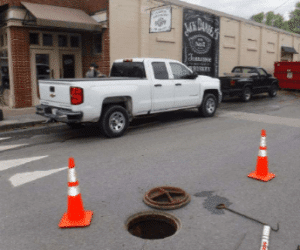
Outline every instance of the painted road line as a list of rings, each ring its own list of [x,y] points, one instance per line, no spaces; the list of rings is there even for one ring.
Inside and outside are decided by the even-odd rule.
[[[30,162],[42,159],[48,157],[48,155],[46,156],[42,156],[26,158],[10,160],[6,160],[0,161],[0,171],[6,170],[10,168],[16,167]]]
[[[12,138],[10,137],[6,137],[4,138],[0,138],[0,142],[2,140],[6,140]]]
[[[0,151],[3,151],[15,148],[25,146],[30,144],[18,144],[16,145],[10,145],[4,146],[0,146]]]
[[[292,118],[281,117],[275,116],[258,114],[242,112],[225,112],[221,114],[220,113],[219,117],[228,117],[236,119],[245,120],[256,122],[268,123],[269,124],[283,125],[291,127],[295,127],[299,128],[300,126],[300,119]]]
[[[68,167],[62,167],[64,168],[55,169],[44,171],[36,171],[32,172],[20,173],[13,175],[9,180],[14,187],[20,186],[22,185],[33,181],[50,175],[61,171],[64,170],[68,169]]]

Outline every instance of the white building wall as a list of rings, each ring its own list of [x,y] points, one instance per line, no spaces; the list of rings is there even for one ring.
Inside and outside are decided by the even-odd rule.
[[[182,62],[182,35],[183,7],[188,7],[220,16],[219,76],[226,72],[230,72],[233,67],[238,65],[251,66],[260,66],[265,68],[269,73],[273,73],[274,69],[274,62],[281,60],[281,46],[285,46],[294,47],[300,54],[300,35],[290,33],[274,28],[252,22],[248,20],[232,16],[225,13],[207,9],[203,7],[185,3],[177,0],[169,0],[168,2],[173,3],[172,8],[172,28],[171,32],[157,33],[149,33],[150,13],[151,8],[163,5],[164,3],[146,0],[110,0],[110,57],[111,63],[118,58],[143,57],[155,57],[176,59]],[[293,61],[300,60],[300,55],[294,54]],[[282,59],[291,60],[293,59],[287,56]]]

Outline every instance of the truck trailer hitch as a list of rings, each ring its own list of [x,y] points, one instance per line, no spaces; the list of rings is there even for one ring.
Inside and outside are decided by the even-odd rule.
[[[227,208],[225,204],[220,204],[215,207],[218,209],[225,209],[231,212],[239,215],[246,218],[254,221],[263,225],[269,225],[267,224],[255,219],[248,216],[240,213],[229,208]],[[277,229],[272,229],[274,228],[270,227],[272,231],[273,231],[277,232],[279,229],[279,223],[277,223]]]

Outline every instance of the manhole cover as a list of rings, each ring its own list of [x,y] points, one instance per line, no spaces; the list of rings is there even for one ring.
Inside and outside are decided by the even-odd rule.
[[[142,212],[134,215],[129,218],[126,223],[127,229],[131,234],[137,237],[145,239],[162,239],[170,236],[175,234],[180,227],[180,223],[178,219],[172,215],[160,212],[146,211],[147,212]]]
[[[191,198],[191,196],[183,190],[179,188],[175,187],[170,187],[166,186],[164,187],[157,187],[150,190],[144,195],[144,202],[149,206],[159,209],[176,209],[181,207],[185,205],[190,202]]]

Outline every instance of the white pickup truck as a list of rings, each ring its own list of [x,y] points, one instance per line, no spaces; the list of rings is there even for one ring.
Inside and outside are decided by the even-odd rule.
[[[189,108],[198,108],[200,114],[205,117],[209,117],[213,116],[219,103],[222,99],[222,94],[220,88],[220,82],[218,79],[194,74],[190,69],[183,64],[175,60],[154,58],[117,59],[112,66],[110,77],[103,78],[66,79],[48,80],[39,80],[40,105],[36,106],[36,114],[44,116],[56,121],[67,123],[71,128],[81,123],[86,123],[90,122],[97,123],[103,134],[108,137],[117,137],[122,136],[128,127],[131,120],[138,116]]]

